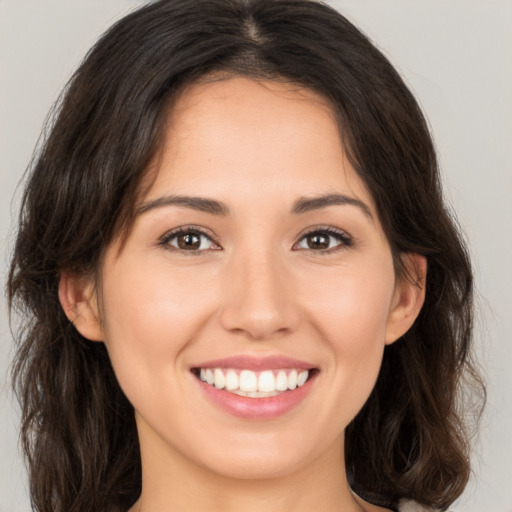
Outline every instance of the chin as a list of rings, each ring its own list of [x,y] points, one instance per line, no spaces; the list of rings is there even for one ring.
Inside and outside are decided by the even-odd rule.
[[[307,466],[307,460],[302,460],[296,457],[291,457],[286,454],[255,453],[251,455],[245,454],[234,454],[224,458],[214,465],[211,460],[204,467],[224,478],[259,481],[257,480],[269,480],[282,478],[300,471],[300,469]]]
[[[243,480],[268,480],[282,478],[299,472],[310,467],[314,461],[321,458],[325,452],[338,453],[337,449],[329,450],[328,444],[324,444],[326,440],[310,439],[302,435],[294,436],[289,433],[281,432],[277,434],[226,437],[230,441],[222,443],[215,443],[209,447],[205,446],[201,457],[196,460],[202,467],[222,477]],[[331,445],[335,446],[340,445],[340,458],[343,436],[338,436]]]

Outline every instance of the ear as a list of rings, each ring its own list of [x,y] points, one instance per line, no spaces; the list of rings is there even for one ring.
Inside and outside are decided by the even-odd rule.
[[[427,266],[426,257],[413,253],[407,253],[402,256],[402,262],[406,272],[404,276],[399,278],[396,283],[392,303],[387,322],[385,343],[389,345],[405,334],[413,324],[417,317],[423,305],[425,297]]]
[[[58,293],[60,302],[65,313],[68,318],[74,325],[77,330],[86,338],[93,341],[102,341],[104,336],[100,318],[97,298],[94,285],[91,279],[83,276],[77,276],[63,271],[60,276]]]

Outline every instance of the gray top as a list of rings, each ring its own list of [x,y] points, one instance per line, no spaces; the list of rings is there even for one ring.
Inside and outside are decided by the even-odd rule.
[[[401,500],[398,505],[398,512],[436,512],[436,510],[429,507],[428,508],[413,501],[409,500]]]

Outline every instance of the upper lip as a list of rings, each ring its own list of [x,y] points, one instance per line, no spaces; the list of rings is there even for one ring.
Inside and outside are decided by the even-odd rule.
[[[315,365],[305,361],[281,355],[274,355],[261,357],[249,355],[237,355],[208,361],[195,365],[191,368],[222,368],[245,369],[256,371],[268,369],[284,369],[289,368],[310,370],[309,369],[315,368]]]

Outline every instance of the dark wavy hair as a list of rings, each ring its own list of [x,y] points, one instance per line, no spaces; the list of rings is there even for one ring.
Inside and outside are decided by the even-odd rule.
[[[105,249],[114,237],[131,229],[136,198],[151,159],[161,145],[166,118],[174,98],[183,88],[215,72],[291,83],[314,90],[329,101],[339,122],[342,142],[356,171],[372,194],[399,273],[404,272],[399,259],[402,253],[424,254],[428,263],[425,304],[415,324],[398,342],[386,347],[381,372],[370,398],[346,430],[346,464],[352,488],[369,502],[395,504],[403,498],[444,509],[462,493],[470,474],[469,444],[475,401],[465,402],[460,390],[484,391],[471,359],[472,307],[472,275],[468,254],[456,223],[443,202],[435,152],[426,121],[410,91],[385,57],[354,25],[328,5],[312,0],[162,0],[150,3],[123,18],[103,35],[75,72],[54,111],[47,134],[36,153],[28,173],[8,283],[10,311],[21,315],[22,327],[16,334],[18,350],[13,369],[14,386],[22,407],[22,442],[28,463],[33,509],[42,512],[127,511],[141,492],[141,463],[133,409],[118,385],[104,345],[83,338],[65,316],[58,299],[59,276],[62,270],[95,275]]]

